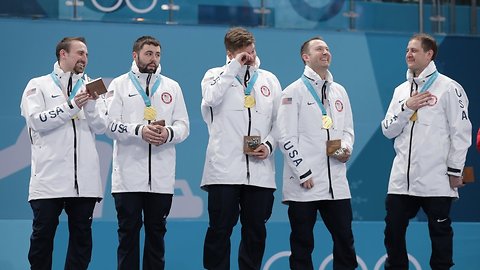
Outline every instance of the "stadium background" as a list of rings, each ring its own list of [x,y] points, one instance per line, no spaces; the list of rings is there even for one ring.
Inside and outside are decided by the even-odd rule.
[[[312,36],[321,35],[327,41],[333,56],[331,68],[335,80],[345,86],[351,99],[356,135],[354,154],[348,164],[348,176],[352,194],[356,248],[362,269],[379,269],[384,255],[383,236],[384,201],[393,153],[392,142],[382,135],[380,125],[395,86],[405,80],[404,54],[408,38],[419,29],[418,21],[405,17],[418,11],[418,3],[389,3],[354,1],[357,17],[354,22],[344,15],[351,11],[351,1],[308,1],[288,0],[266,1],[271,12],[263,19],[254,11],[261,6],[261,1],[174,1],[181,8],[171,16],[159,7],[168,1],[141,0],[137,1],[96,0],[105,7],[122,2],[113,12],[102,12],[89,0],[75,10],[64,1],[44,0],[2,1],[0,5],[0,21],[0,50],[3,54],[0,112],[0,232],[0,269],[28,269],[27,257],[32,213],[27,201],[30,166],[30,148],[19,106],[22,93],[29,79],[51,72],[55,58],[55,45],[64,36],[85,36],[88,42],[89,62],[86,72],[92,77],[102,77],[107,81],[129,70],[131,60],[131,48],[134,40],[141,35],[153,35],[162,42],[162,73],[179,82],[182,87],[191,123],[191,136],[177,147],[177,183],[172,211],[168,223],[166,264],[168,269],[201,269],[203,237],[208,225],[207,194],[199,188],[208,134],[200,114],[201,89],[200,82],[207,68],[223,65],[225,60],[223,37],[230,25],[245,25],[254,33],[261,66],[277,75],[283,87],[296,80],[304,68],[298,53],[301,43]],[[435,36],[440,45],[437,66],[440,71],[461,83],[466,90],[470,101],[469,112],[475,135],[480,123],[478,70],[480,61],[480,39],[469,23],[469,6],[458,5],[454,34],[448,15],[442,26],[426,19],[424,29]],[[479,183],[474,183],[460,190],[461,199],[454,203],[452,214],[455,232],[454,269],[480,269],[480,208]],[[101,135],[97,139],[106,196],[95,212],[94,233],[94,248],[90,269],[114,269],[116,264],[116,215],[110,191],[110,169],[112,141]],[[285,204],[281,205],[281,156],[277,153],[277,189],[273,215],[268,224],[268,237],[263,269],[288,269],[288,239],[289,227]],[[430,246],[424,215],[420,213],[412,223],[407,234],[413,269],[428,269]],[[330,269],[331,239],[323,224],[319,222],[316,227],[316,249],[314,255],[314,265],[320,269]],[[64,215],[55,240],[54,269],[62,269],[68,235]],[[468,153],[467,166],[480,167],[479,153],[472,147]],[[232,238],[232,269],[236,268],[235,260],[239,234],[238,227]],[[151,4],[153,9],[145,14],[132,11],[127,2],[138,8],[148,8]],[[432,17],[435,10],[434,5],[426,3],[425,17]]]

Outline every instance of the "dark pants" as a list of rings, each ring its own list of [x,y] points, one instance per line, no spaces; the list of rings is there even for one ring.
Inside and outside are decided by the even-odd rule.
[[[291,255],[289,259],[291,270],[313,270],[312,256],[311,255],[314,249],[314,235],[313,231],[317,216],[317,211],[319,211],[325,225],[331,234],[333,242],[333,269],[337,270],[344,269],[355,269],[357,266],[356,253],[354,247],[354,240],[351,226],[352,220],[352,209],[349,198],[344,200],[327,200],[307,202],[289,202],[288,214],[291,228],[290,242],[291,250]]]
[[[33,212],[32,234],[30,238],[30,247],[28,257],[32,270],[40,270],[52,269],[52,258],[54,238],[59,221],[59,216],[64,208],[68,218],[69,240],[64,270],[71,270],[75,269],[82,270],[86,270],[91,259],[92,245],[92,233],[91,228],[93,211],[97,198],[55,198],[53,199],[41,199],[29,201]]]
[[[421,197],[402,195],[388,194],[386,200],[386,208],[387,212],[385,220],[386,224],[384,241],[388,256],[385,263],[385,269],[389,270],[408,269],[409,264],[406,246],[406,231],[409,224],[409,220],[415,217],[421,206],[428,218],[428,225],[432,248],[432,252],[430,260],[430,265],[432,270],[440,270],[449,269],[454,265],[452,257],[453,243],[453,232],[449,215],[452,201],[452,197]]]
[[[238,220],[239,215],[242,226],[241,231],[241,240],[238,255],[238,262],[240,270],[260,269],[265,248],[266,232],[265,224],[271,215],[274,198],[273,194],[274,189],[243,185],[212,185],[208,187],[208,197],[209,227],[205,236],[203,263],[205,268],[211,270],[230,270],[230,251],[231,247],[230,238],[232,231]]]
[[[119,245],[117,251],[117,262],[119,270],[135,270],[140,269],[140,231],[143,223],[145,224],[145,237],[143,263],[143,270],[161,270],[165,268],[165,260],[164,256],[165,252],[164,237],[166,233],[166,219],[169,213],[172,202],[172,194],[166,194],[135,192],[130,192],[126,193],[113,193],[117,213]],[[142,220],[142,210],[143,212],[143,222]]]

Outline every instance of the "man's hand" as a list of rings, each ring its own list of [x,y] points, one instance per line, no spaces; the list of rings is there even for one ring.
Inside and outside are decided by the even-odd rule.
[[[339,161],[343,163],[347,162],[349,159],[351,155],[351,154],[350,150],[346,148],[342,148],[343,150],[343,154],[337,155],[333,155],[334,159],[335,158]]]
[[[247,155],[254,156],[257,158],[262,160],[267,158],[269,154],[269,149],[263,144],[261,144],[252,152]]]
[[[313,179],[313,177],[310,177],[309,179],[301,184],[302,187],[306,189],[310,189],[313,188],[314,184]]]
[[[235,58],[242,66],[246,64],[252,65],[255,61],[254,57],[248,53],[246,52],[241,52],[236,55]]]
[[[461,176],[455,176],[449,175],[449,180],[451,189],[452,188],[459,188],[465,186],[465,184],[463,182],[463,177]]]
[[[166,139],[166,137],[164,133],[167,132],[167,136],[168,136],[168,132],[164,128],[158,125],[154,125],[150,124],[149,125],[145,125],[142,129],[142,137],[147,143],[158,146],[159,145],[164,143]],[[161,128],[163,128],[164,130],[163,137]]]
[[[426,106],[429,104],[429,100],[433,97],[431,93],[427,91],[422,93],[418,93],[417,91],[414,91],[411,97],[406,101],[405,105],[410,109],[416,111],[421,108]]]
[[[80,108],[84,108],[83,107],[87,102],[90,98],[90,97],[86,91],[82,91],[74,97],[74,101],[76,105]]]

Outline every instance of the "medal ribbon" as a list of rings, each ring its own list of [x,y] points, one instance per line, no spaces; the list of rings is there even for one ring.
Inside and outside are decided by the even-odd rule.
[[[254,74],[250,81],[247,83],[247,87],[245,88],[244,93],[246,95],[250,95],[251,92],[256,81],[258,77],[258,73],[256,72],[254,72]],[[241,85],[242,83],[241,79],[238,76],[237,75],[236,78],[239,82]]]
[[[438,76],[438,71],[436,71],[430,75],[428,80],[427,81],[422,87],[419,92],[420,93],[424,92],[429,89]],[[417,113],[418,110],[414,112],[414,113],[410,118],[410,120],[415,121],[417,121],[418,118]]]
[[[142,97],[146,106],[149,107],[151,106],[151,102],[149,97],[146,94],[145,90],[141,87],[140,83],[131,70],[128,74],[131,80],[138,92]],[[153,96],[160,84],[161,78],[160,80],[160,75],[155,82],[152,88],[151,95],[149,96]]]
[[[73,88],[69,96],[68,97],[70,101],[74,98],[76,94],[83,84],[84,82],[82,78],[79,78]],[[53,71],[50,75],[52,79],[58,87],[62,90],[62,86],[59,80],[54,72]]]
[[[439,71],[436,71],[431,75],[430,76],[426,83],[424,84],[419,92],[420,93],[424,92],[430,88],[430,87],[436,79],[437,78],[439,73],[437,72]]]
[[[307,78],[306,78],[304,74],[301,78],[303,82],[309,91],[316,101],[322,112],[323,117],[324,116],[327,116],[327,114],[326,110],[321,101],[318,95],[313,87]]]

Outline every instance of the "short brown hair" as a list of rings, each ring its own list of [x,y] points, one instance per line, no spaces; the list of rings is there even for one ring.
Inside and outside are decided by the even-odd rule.
[[[308,51],[309,47],[309,43],[314,40],[319,40],[324,41],[322,37],[320,36],[315,36],[304,42],[301,47],[300,54],[302,60],[305,65],[305,61],[303,59],[303,54],[304,54]]]
[[[65,37],[57,44],[56,49],[56,53],[57,61],[61,60],[60,59],[60,51],[63,50],[70,52],[70,48],[72,41],[79,41],[85,44],[86,46],[86,39],[83,37]]]
[[[431,36],[427,34],[421,33],[417,34],[415,34],[409,39],[412,40],[419,40],[424,51],[425,52],[431,50],[433,51],[432,60],[434,60],[437,54],[438,50],[437,44],[435,39]]]
[[[133,52],[139,53],[141,49],[142,49],[144,45],[151,45],[160,47],[161,50],[161,45],[159,41],[155,38],[151,36],[142,36],[135,41],[133,45]]]
[[[224,40],[225,47],[227,51],[232,52],[232,53],[240,49],[255,43],[255,39],[252,33],[241,27],[234,27],[229,30],[226,34]]]

